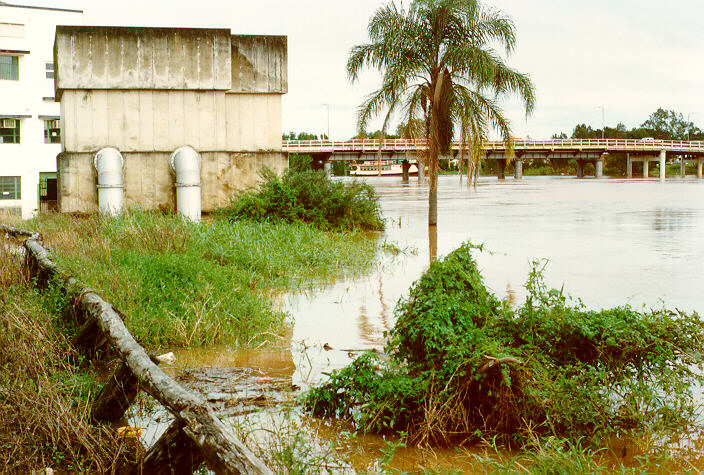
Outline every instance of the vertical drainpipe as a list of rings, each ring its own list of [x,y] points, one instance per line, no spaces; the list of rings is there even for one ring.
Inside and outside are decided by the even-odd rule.
[[[169,161],[170,166],[176,175],[176,192],[177,210],[182,216],[195,222],[199,222],[201,218],[201,192],[200,171],[201,157],[194,149],[188,146],[182,146],[171,154]]]
[[[114,216],[122,212],[124,197],[124,189],[123,170],[124,160],[121,154],[117,149],[111,147],[107,147],[98,151],[94,158],[94,165],[98,174],[98,203],[100,213]]]

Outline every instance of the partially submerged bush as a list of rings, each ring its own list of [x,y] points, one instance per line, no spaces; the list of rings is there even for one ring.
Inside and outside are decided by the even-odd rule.
[[[257,191],[247,191],[236,196],[229,207],[221,210],[222,214],[232,219],[252,219],[256,221],[281,221],[290,222],[301,221],[310,223],[324,230],[349,229],[360,228],[366,230],[382,230],[384,226],[375,192],[370,185],[358,182],[345,183],[331,180],[321,171],[302,171],[290,169],[280,178],[269,169],[262,172],[263,181]]]
[[[691,387],[703,380],[693,365],[700,364],[704,325],[698,315],[662,310],[639,312],[627,306],[599,311],[587,311],[581,303],[573,304],[559,291],[546,289],[536,264],[527,283],[529,294],[524,305],[515,311],[487,289],[471,255],[472,245],[465,244],[437,263],[411,287],[409,298],[401,298],[395,310],[397,321],[386,348],[386,359],[369,352],[342,370],[333,372],[328,382],[306,394],[304,403],[316,415],[352,418],[362,430],[406,432],[413,443],[454,444],[498,436],[506,443],[522,442],[538,434],[577,437],[622,433],[631,430],[669,431],[695,422],[695,404]]]

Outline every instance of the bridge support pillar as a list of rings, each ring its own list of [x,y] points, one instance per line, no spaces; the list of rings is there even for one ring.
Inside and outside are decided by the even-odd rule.
[[[402,166],[402,179],[405,184],[409,181],[409,176],[410,162],[406,159],[404,159],[401,164]]]
[[[632,161],[629,153],[626,154],[627,164],[627,178],[632,178]]]
[[[326,176],[329,177],[332,175],[332,162],[328,161],[324,162],[323,168]]]
[[[650,159],[646,158],[642,161],[643,167],[643,178],[648,178],[648,174],[649,160]]]
[[[595,177],[598,178],[602,178],[603,176],[603,166],[604,160],[600,158],[595,161]]]
[[[663,181],[665,180],[665,173],[666,169],[665,165],[666,161],[666,152],[665,150],[661,150],[659,160],[660,171],[659,169],[660,180]]]
[[[686,162],[684,156],[680,156],[680,175],[683,179],[686,175]]]
[[[497,158],[496,161],[497,168],[496,175],[498,176],[499,180],[505,180],[506,178],[506,159],[504,158]]]
[[[505,175],[506,159],[497,159],[497,175],[499,180],[503,180],[505,179]]]
[[[700,158],[698,158],[697,161],[697,178],[702,178],[702,167],[704,160],[704,159]]]
[[[517,181],[518,180],[522,179],[522,160],[518,159],[515,159],[514,164],[514,177]]]
[[[576,162],[576,168],[577,178],[582,178],[584,177],[584,173],[585,161],[580,159],[579,158]]]

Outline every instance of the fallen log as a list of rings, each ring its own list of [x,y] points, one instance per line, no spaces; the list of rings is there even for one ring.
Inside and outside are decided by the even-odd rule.
[[[95,319],[104,336],[110,341],[122,360],[137,379],[141,388],[145,390],[184,423],[183,431],[200,449],[201,453],[209,468],[217,473],[254,474],[272,473],[234,434],[216,415],[205,399],[184,389],[153,363],[146,351],[134,339],[125,326],[120,316],[112,306],[91,290],[86,289],[77,293],[76,307],[83,312],[87,320]],[[24,243],[28,253],[27,260],[30,265],[31,275],[36,276],[38,285],[44,283],[58,272],[56,264],[50,260],[48,251],[39,243],[38,235],[34,235]]]
[[[135,467],[132,471],[133,474],[176,475],[191,475],[204,461],[199,448],[183,431],[184,425],[183,421],[176,419],[153,446],[149,449],[140,466]]]

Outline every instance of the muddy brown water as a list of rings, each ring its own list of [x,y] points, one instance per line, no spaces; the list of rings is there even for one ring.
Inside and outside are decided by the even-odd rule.
[[[488,252],[477,252],[475,256],[488,286],[515,305],[521,305],[526,295],[524,287],[532,259],[550,259],[544,274],[547,284],[582,300],[587,307],[597,309],[629,304],[634,307],[662,306],[688,311],[704,312],[704,280],[700,277],[704,262],[704,180],[675,178],[660,182],[655,179],[576,179],[572,177],[527,177],[520,181],[482,177],[476,190],[468,190],[456,175],[439,177],[437,235],[430,234],[427,225],[427,186],[390,177],[365,179],[377,189],[388,228],[379,239],[394,243],[405,251],[398,256],[380,255],[378,266],[363,277],[338,280],[320,288],[287,296],[283,305],[293,318],[292,337],[273,348],[237,351],[224,347],[176,351],[177,365],[172,371],[181,382],[204,394],[225,415],[235,416],[292,404],[297,393],[326,379],[325,373],[348,364],[363,349],[383,349],[385,331],[393,327],[395,303],[427,268],[431,251],[441,257],[466,241],[485,244]],[[440,467],[473,470],[477,461],[467,452],[453,450],[428,452],[400,448],[395,459],[399,468]],[[355,468],[373,470],[386,440],[368,435],[346,443]],[[335,439],[353,429],[337,422],[307,420],[307,429],[324,439]],[[158,414],[151,419],[135,421],[147,428],[145,438],[156,437],[165,418]]]

